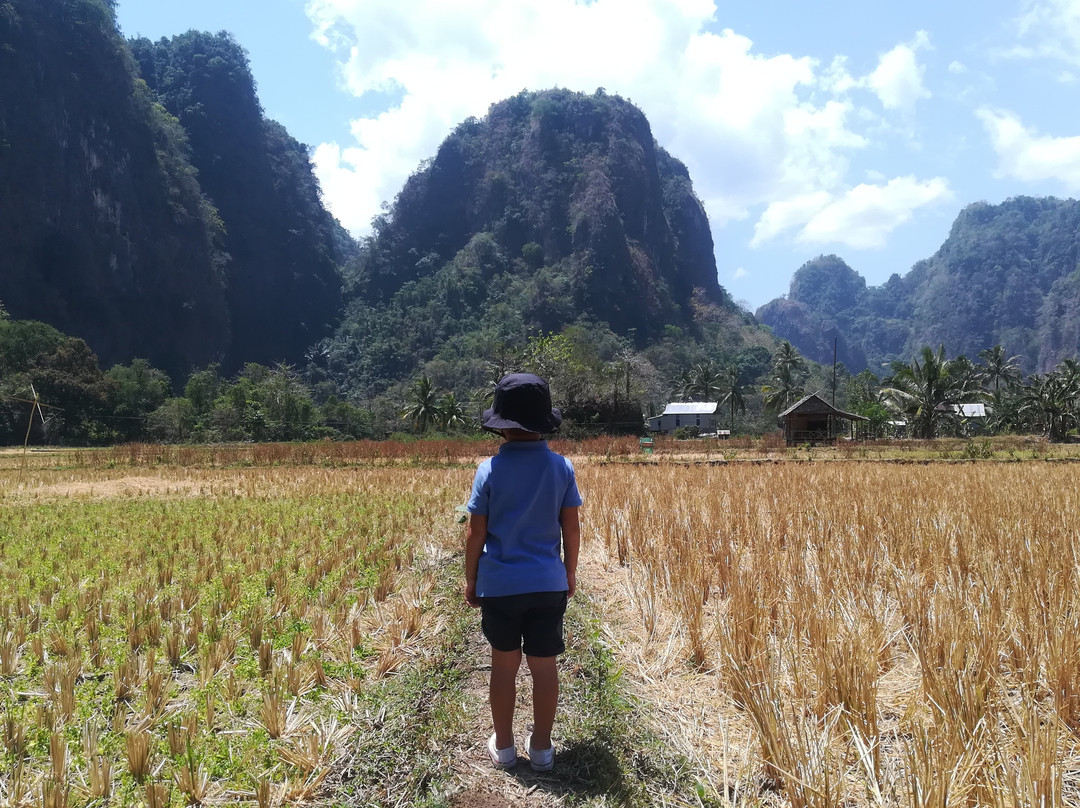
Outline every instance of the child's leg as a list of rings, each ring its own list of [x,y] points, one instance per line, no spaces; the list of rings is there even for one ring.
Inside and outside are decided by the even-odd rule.
[[[534,725],[531,742],[533,749],[544,750],[551,748],[551,734],[556,712],[559,686],[556,656],[542,657],[529,655],[527,659],[533,682]]]
[[[489,696],[497,749],[504,749],[514,746],[513,720],[516,697],[516,678],[522,655],[520,650],[512,651],[499,651],[492,647],[492,660],[489,690]]]

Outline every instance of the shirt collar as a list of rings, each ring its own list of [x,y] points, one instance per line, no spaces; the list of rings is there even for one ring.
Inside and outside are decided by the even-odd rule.
[[[538,450],[547,448],[547,441],[542,439],[534,441],[507,441],[501,444],[499,448],[499,453],[507,452],[528,451]]]

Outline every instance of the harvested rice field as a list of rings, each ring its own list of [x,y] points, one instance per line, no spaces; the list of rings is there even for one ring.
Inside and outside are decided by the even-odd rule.
[[[487,762],[486,652],[476,617],[461,599],[463,528],[453,507],[465,500],[476,462],[494,443],[203,448],[123,447],[108,451],[5,454],[0,460],[0,806],[295,805],[1047,806],[1080,804],[1080,481],[1068,450],[1019,443],[967,444],[786,450],[773,445],[665,446],[646,456],[626,439],[556,447],[574,458],[585,503],[579,589],[568,617],[554,772],[495,772]],[[524,706],[530,689],[523,667],[518,695]]]

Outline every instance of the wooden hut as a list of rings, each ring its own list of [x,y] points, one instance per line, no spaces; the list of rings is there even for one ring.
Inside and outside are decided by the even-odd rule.
[[[787,445],[810,444],[833,444],[839,436],[846,434],[854,438],[854,426],[856,422],[869,420],[863,416],[838,410],[816,394],[810,394],[779,414],[778,421],[783,429]]]

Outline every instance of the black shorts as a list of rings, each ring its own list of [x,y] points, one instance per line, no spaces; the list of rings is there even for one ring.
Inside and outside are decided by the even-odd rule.
[[[555,591],[480,598],[483,633],[495,650],[506,652],[521,650],[528,656],[545,657],[557,656],[565,651],[563,636],[563,617],[566,609],[568,596],[567,591]]]

